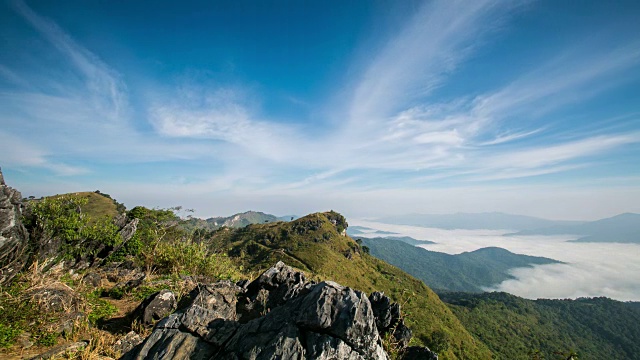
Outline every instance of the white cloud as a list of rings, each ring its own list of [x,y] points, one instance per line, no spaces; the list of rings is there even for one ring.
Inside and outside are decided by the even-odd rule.
[[[3,166],[9,166],[19,168],[23,166],[38,167],[45,168],[50,170],[58,175],[65,176],[72,176],[87,173],[88,169],[50,160],[47,153],[40,149],[36,146],[25,141],[0,131],[0,153],[2,157]]]
[[[238,146],[253,156],[261,157],[277,161],[281,161],[294,156],[294,148],[297,142],[302,136],[295,128],[282,126],[272,122],[257,120],[253,118],[251,112],[243,103],[245,99],[235,91],[223,89],[211,90],[188,84],[182,86],[176,91],[169,91],[170,95],[169,99],[162,96],[152,104],[149,110],[150,122],[159,134],[170,137],[183,138],[194,138],[220,140]]]

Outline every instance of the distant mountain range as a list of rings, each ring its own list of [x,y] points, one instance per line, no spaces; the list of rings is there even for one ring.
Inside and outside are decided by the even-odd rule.
[[[613,217],[579,224],[567,224],[520,231],[509,235],[552,235],[569,234],[583,236],[572,242],[605,242],[628,243],[636,243],[640,244],[640,214],[629,213],[625,213]]]
[[[513,278],[509,273],[510,269],[541,264],[560,263],[555,260],[546,258],[515,254],[501,248],[493,247],[484,248],[471,252],[467,252],[455,255],[431,251],[413,245],[423,243],[411,238],[362,238],[362,243],[369,248],[372,255],[400,268],[410,274],[422,280],[430,287],[439,292],[448,291],[482,292],[484,288],[498,284],[505,280]]]
[[[582,222],[576,221],[557,221],[527,216],[509,214],[497,212],[489,213],[467,213],[445,214],[411,214],[378,218],[373,221],[391,224],[439,228],[444,229],[464,229],[511,230],[517,231],[524,230],[529,230],[554,226],[580,225]]]
[[[184,222],[183,226],[188,229],[195,229],[197,228],[209,230],[214,230],[222,227],[237,228],[241,228],[251,224],[255,224],[282,221],[289,221],[296,218],[296,216],[289,215],[287,216],[279,217],[261,212],[251,211],[236,214],[226,217],[214,217],[206,219],[194,218],[188,219]]]
[[[426,214],[412,214],[379,218],[374,221],[391,224],[407,225],[446,229],[465,229],[510,230],[514,232],[506,235],[577,235],[581,237],[571,242],[605,242],[628,243],[640,243],[640,214],[630,213],[621,214],[616,216],[595,221],[556,221],[533,217],[495,212],[493,213],[461,213],[440,215]],[[372,234],[368,231],[355,234],[361,235]]]
[[[380,235],[399,235],[398,233],[390,232],[389,231],[377,230],[372,228],[361,226],[351,226],[347,228],[347,234],[351,236],[356,236],[373,235],[371,234]]]

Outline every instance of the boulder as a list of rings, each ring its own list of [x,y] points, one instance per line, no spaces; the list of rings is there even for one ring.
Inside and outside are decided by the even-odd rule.
[[[182,303],[179,310],[159,322],[150,336],[140,345],[125,355],[123,359],[210,359],[328,359],[389,359],[382,347],[371,304],[365,294],[329,281],[317,284],[306,282],[303,274],[294,270],[280,262],[244,288],[227,281],[197,286]]]
[[[312,359],[332,359],[339,354],[340,358],[367,359],[387,359],[387,355],[382,348],[369,301],[363,293],[344,287],[332,282],[324,282],[311,286],[308,293],[300,295],[283,305],[273,309],[265,315],[240,326],[237,331],[225,345],[221,352],[226,358],[251,359],[259,358],[270,359]]]
[[[154,323],[172,313],[177,308],[177,301],[175,295],[170,290],[161,290],[161,291],[153,294],[146,298],[134,311],[134,317],[140,319],[141,322],[146,325],[153,325]]]

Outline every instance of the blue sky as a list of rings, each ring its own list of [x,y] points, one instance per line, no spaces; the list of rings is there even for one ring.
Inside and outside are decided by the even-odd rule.
[[[222,215],[251,209],[280,214],[298,214],[333,209],[354,217],[419,212],[432,213],[500,211],[563,219],[592,219],[640,209],[640,4],[636,1],[356,1],[349,2],[263,1],[166,2],[58,1],[7,1],[0,3],[0,162],[7,181],[28,196],[101,189],[129,206],[186,206],[201,216]]]

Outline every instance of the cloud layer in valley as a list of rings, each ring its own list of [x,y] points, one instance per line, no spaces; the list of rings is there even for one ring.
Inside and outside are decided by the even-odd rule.
[[[514,253],[546,257],[565,262],[561,264],[539,265],[534,267],[514,269],[512,273],[515,279],[504,281],[487,291],[503,291],[527,298],[568,298],[604,296],[623,301],[640,301],[640,245],[634,244],[599,243],[575,243],[566,241],[577,238],[572,236],[502,236],[506,231],[494,230],[449,230],[385,224],[366,221],[352,221],[349,223],[397,233],[415,238],[433,241],[437,244],[421,245],[428,250],[456,254],[490,246],[494,246],[504,248]]]

